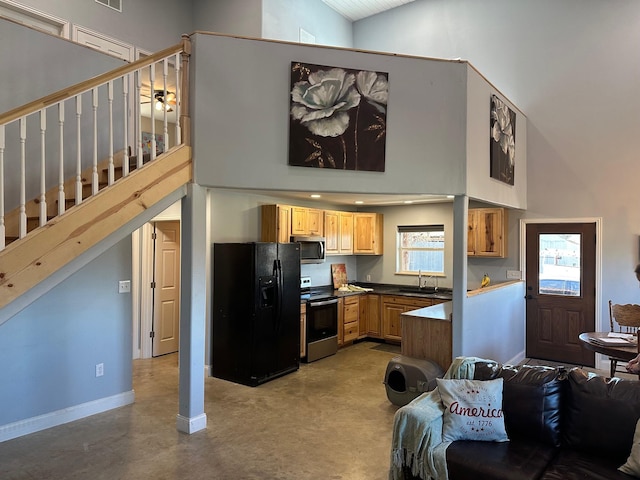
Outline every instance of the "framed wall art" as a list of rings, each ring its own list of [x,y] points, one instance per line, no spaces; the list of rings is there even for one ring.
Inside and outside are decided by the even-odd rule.
[[[500,99],[495,95],[491,95],[490,132],[490,177],[514,186],[515,158],[516,114]]]
[[[386,117],[388,98],[388,73],[291,62],[290,100],[289,157],[288,164],[294,166],[381,172],[385,171],[386,127]]]

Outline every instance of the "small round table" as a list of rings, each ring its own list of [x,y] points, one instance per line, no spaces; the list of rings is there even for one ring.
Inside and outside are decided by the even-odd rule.
[[[628,361],[634,359],[638,354],[638,348],[637,344],[628,343],[630,344],[627,346],[621,346],[603,345],[592,342],[592,339],[605,338],[608,336],[608,332],[587,332],[579,334],[579,339],[585,348],[600,354],[621,359]]]
[[[587,349],[606,356],[629,361],[636,357],[639,352],[637,344],[629,343],[629,346],[602,345],[591,341],[594,339],[607,337],[609,332],[584,332],[579,335],[579,340],[582,342],[582,346]]]

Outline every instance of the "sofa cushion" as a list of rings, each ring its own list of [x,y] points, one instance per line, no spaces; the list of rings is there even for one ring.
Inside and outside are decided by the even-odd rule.
[[[631,477],[617,470],[619,464],[615,459],[594,455],[587,455],[583,452],[563,449],[552,461],[543,475],[540,480],[631,480]]]
[[[476,362],[474,378],[481,380],[500,378],[504,379],[503,396],[503,408],[507,433],[511,439],[517,438],[530,439],[559,447],[561,439],[561,409],[562,387],[566,380],[567,372],[562,368],[522,365],[516,366],[502,365],[492,362]]]
[[[503,382],[501,378],[493,380],[483,381],[463,379],[442,379],[436,378],[437,386],[444,408],[442,435],[442,441],[471,440],[504,442],[508,440],[505,428],[502,406],[502,398]]]
[[[515,440],[508,442],[497,443],[493,442],[457,441],[448,446],[446,453],[449,480],[483,479],[502,480],[531,480],[540,478],[546,467],[553,457],[557,449],[547,444],[533,441]]]
[[[573,449],[608,457],[620,467],[630,455],[636,423],[640,417],[640,381],[613,378],[609,379],[575,368],[570,371],[564,413],[565,424],[563,428],[563,446]]]

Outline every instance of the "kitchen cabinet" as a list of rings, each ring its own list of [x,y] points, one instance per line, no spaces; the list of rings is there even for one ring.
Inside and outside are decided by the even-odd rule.
[[[402,322],[401,315],[402,313],[433,305],[433,299],[390,295],[382,295],[381,302],[382,326],[382,337],[386,340],[399,343],[402,339]]]
[[[306,302],[301,303],[300,314],[300,358],[304,358],[306,355]]]
[[[261,208],[262,217],[261,222],[261,241],[268,242],[289,243],[292,229],[292,207],[287,205],[263,205]]]
[[[507,236],[506,232],[507,218],[507,211],[503,208],[480,208],[476,209],[469,209],[468,216],[468,242],[467,255],[473,257],[488,257],[503,258],[507,256]]]
[[[359,338],[368,337],[382,339],[380,296],[381,295],[369,293],[361,296],[359,302],[360,309],[359,322]]]
[[[291,235],[312,236],[324,236],[324,211],[322,210],[304,207],[292,206],[291,209]]]
[[[383,218],[382,214],[376,213],[354,212],[354,241],[353,254],[381,255],[383,252]]]
[[[328,210],[324,212],[324,234],[326,238],[326,255],[349,255],[353,254],[353,212],[345,212]]]
[[[343,306],[344,310],[343,315],[343,343],[351,342],[357,339],[359,335],[359,295],[353,295],[344,297]]]

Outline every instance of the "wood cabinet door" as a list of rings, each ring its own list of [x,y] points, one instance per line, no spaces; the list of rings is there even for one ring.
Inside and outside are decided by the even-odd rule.
[[[336,211],[325,211],[324,217],[325,229],[325,236],[326,240],[325,247],[327,254],[339,254],[339,225],[340,213]]]
[[[468,229],[467,252],[467,256],[475,256],[476,252],[476,216],[476,210],[469,210],[468,215]]]
[[[383,316],[383,338],[386,339],[401,342],[401,325],[402,327],[401,315],[405,310],[405,306],[398,304],[383,302],[383,306],[382,310]]]
[[[308,235],[308,219],[307,215],[308,209],[304,207],[291,206],[291,235]]]
[[[277,234],[277,242],[282,243],[289,243],[291,234],[291,207],[286,206],[282,205],[278,205],[277,208],[278,223]]]
[[[504,230],[503,225],[503,214],[504,210],[500,208],[494,209],[480,209],[476,210],[476,228],[475,226],[476,235],[475,246],[477,255],[485,257],[502,257],[504,241],[503,234]]]
[[[366,213],[356,212],[354,215],[354,254],[363,254],[378,255],[382,254],[383,243],[382,242],[382,215],[374,213]]]
[[[324,211],[317,209],[307,209],[307,222],[308,234],[314,236],[324,236]]]
[[[361,335],[377,338],[382,338],[381,316],[380,305],[380,295],[370,293],[360,298],[360,331]]]
[[[338,345],[342,345],[344,336],[344,299],[339,297],[338,302],[338,323],[337,327],[338,333]]]
[[[353,254],[353,240],[354,232],[353,234],[354,226],[353,219],[354,215],[350,212],[339,212],[339,252],[342,254]]]

